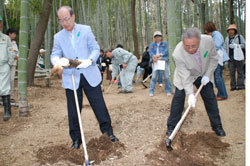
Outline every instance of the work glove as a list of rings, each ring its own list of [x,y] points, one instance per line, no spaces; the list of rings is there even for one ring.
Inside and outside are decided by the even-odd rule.
[[[82,63],[78,65],[77,68],[86,68],[90,66],[91,64],[92,66],[92,60],[91,59],[88,59],[84,60],[78,60]]]
[[[195,107],[196,102],[196,98],[195,98],[194,94],[190,94],[188,97],[188,105],[190,106],[191,104],[191,107]]]
[[[236,45],[233,43],[231,44],[229,44],[229,48],[234,49]]]
[[[69,59],[62,57],[64,58],[54,57],[53,61],[55,62],[54,68],[59,69],[63,69],[61,68],[66,67],[70,65],[69,60]]]
[[[201,80],[201,84],[203,84],[205,86],[209,81],[209,77],[205,76],[203,76]]]

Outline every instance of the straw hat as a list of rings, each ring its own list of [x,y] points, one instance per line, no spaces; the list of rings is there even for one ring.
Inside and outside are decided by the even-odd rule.
[[[235,29],[233,30],[237,31],[237,27],[236,24],[232,24],[228,26],[230,27],[227,28],[227,32],[231,29]]]

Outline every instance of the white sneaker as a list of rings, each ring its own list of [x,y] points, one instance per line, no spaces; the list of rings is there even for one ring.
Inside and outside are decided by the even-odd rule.
[[[162,85],[164,84],[159,84],[160,87],[164,86]]]
[[[171,93],[167,93],[167,96],[171,96]]]
[[[150,93],[149,96],[152,97],[153,97],[154,94]]]

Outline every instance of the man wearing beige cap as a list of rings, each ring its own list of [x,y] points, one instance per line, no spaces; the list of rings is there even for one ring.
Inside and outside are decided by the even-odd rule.
[[[160,31],[156,31],[153,36],[154,38],[154,42],[152,42],[149,46],[150,63],[152,64],[152,77],[150,81],[149,97],[150,96],[151,98],[154,94],[154,91],[156,82],[156,78],[159,70],[160,70],[163,72],[165,81],[165,94],[166,92],[167,96],[171,96],[171,85],[169,75],[169,59],[168,48],[168,44],[167,42],[162,40],[162,34]],[[161,63],[162,64],[162,68],[161,69],[157,68],[157,65]]]
[[[228,61],[230,73],[231,82],[230,80],[231,91],[245,89],[244,80],[244,60],[239,61],[234,59],[234,51],[238,44],[244,51],[245,47],[245,41],[242,35],[238,34],[237,31],[237,27],[235,24],[231,24],[227,29],[228,36],[226,37],[224,47],[228,54],[230,59]],[[235,74],[237,70],[237,80],[236,82]]]

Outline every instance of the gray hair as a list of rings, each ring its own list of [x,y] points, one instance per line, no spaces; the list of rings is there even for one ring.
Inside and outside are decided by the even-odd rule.
[[[69,12],[71,17],[74,13],[73,10],[70,6],[62,6],[58,9],[57,13],[60,9],[67,9]]]
[[[196,38],[195,37],[199,39],[200,42],[201,37],[201,33],[199,29],[195,27],[191,27],[193,28],[188,28],[183,31],[182,36],[182,40],[183,42],[185,38],[190,38],[188,39],[192,38]]]

